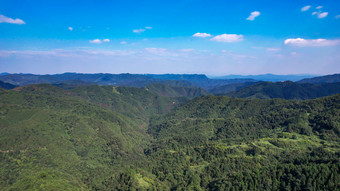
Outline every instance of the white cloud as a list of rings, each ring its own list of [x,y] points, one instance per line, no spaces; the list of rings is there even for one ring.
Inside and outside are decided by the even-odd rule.
[[[279,48],[266,48],[267,51],[272,52],[276,52],[282,50]]]
[[[328,15],[328,12],[324,12],[318,11],[320,12],[313,12],[312,15],[317,15],[317,16],[319,19],[324,18]]]
[[[199,37],[203,38],[207,37],[211,37],[213,35],[206,33],[196,33],[192,36],[195,37]]]
[[[191,52],[195,50],[196,49],[191,48],[189,49],[182,49],[179,51],[186,52]]]
[[[68,27],[68,30],[73,31],[73,27]]]
[[[305,6],[301,8],[301,12],[302,10],[303,12],[308,10],[312,7],[308,5],[309,6]]]
[[[168,49],[160,48],[145,48],[146,51],[150,53],[157,54],[161,54],[166,52],[167,50]]]
[[[328,14],[328,12],[325,12],[318,14],[318,18],[325,18]]]
[[[133,33],[141,33],[145,31],[147,29],[135,29],[134,28]]]
[[[214,37],[211,39],[209,40],[220,42],[229,42],[227,43],[234,42],[238,42],[244,40],[243,37],[243,35],[231,34],[220,34],[222,35],[218,35]]]
[[[340,17],[340,15],[336,15],[335,18],[335,19],[339,19]]]
[[[15,51],[0,50],[0,57],[6,57],[14,55],[28,55],[35,56],[33,55],[44,56],[49,56],[68,57],[82,57],[85,55],[91,55],[95,56],[99,55],[114,56],[127,56],[136,54],[138,52],[129,50],[128,51],[118,50],[69,50],[59,49],[55,49],[53,50],[42,51],[28,50],[17,50],[19,51],[13,50]]]
[[[258,11],[253,11],[255,12],[251,12],[250,16],[246,19],[251,21],[256,20],[254,19],[260,15],[260,12]]]
[[[336,40],[318,39],[307,39],[298,38],[294,39],[286,39],[284,42],[285,45],[288,45],[302,47],[314,47],[331,46],[336,45],[340,43],[340,40]]]
[[[6,23],[17,24],[21,25],[22,24],[27,24],[22,20],[17,18],[15,19],[10,18],[3,15],[0,15],[0,23]]]
[[[324,7],[322,6],[317,6],[316,9],[322,9]]]
[[[151,28],[153,27],[145,26],[145,28],[134,29],[133,32],[134,33],[142,33],[146,31],[147,30],[153,29]]]
[[[120,44],[127,44],[127,42],[125,41],[121,41]]]
[[[96,39],[88,41],[91,43],[97,44],[101,44],[103,42],[110,42],[110,39],[105,39],[101,40],[99,39]]]
[[[99,39],[96,39],[88,41],[91,43],[98,44],[102,43],[103,42]]]

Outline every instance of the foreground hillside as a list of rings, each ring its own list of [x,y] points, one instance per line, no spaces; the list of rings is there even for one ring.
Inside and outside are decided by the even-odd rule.
[[[183,98],[172,98],[160,96],[144,88],[133,88],[102,86],[86,86],[68,90],[48,85],[35,85],[0,91],[0,187],[4,190],[304,190],[340,190],[340,166],[340,94],[308,101],[292,101],[276,99],[270,100],[252,100],[219,96],[207,96],[195,98],[189,102]]]
[[[0,98],[0,187],[12,190],[40,189],[53,190],[61,190],[90,189],[91,185],[100,182],[106,177],[123,170],[122,166],[131,164],[144,158],[143,151],[151,139],[146,132],[150,116],[167,112],[176,104],[177,100],[165,98],[138,88],[90,86],[73,89],[72,91],[65,90],[46,84],[20,87],[10,91],[0,91]]]

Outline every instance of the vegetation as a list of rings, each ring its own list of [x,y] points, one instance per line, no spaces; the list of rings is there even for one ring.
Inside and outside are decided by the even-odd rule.
[[[224,94],[231,97],[248,98],[252,98],[267,99],[273,98],[292,99],[302,100],[309,99],[313,99],[317,98],[336,94],[340,92],[340,82],[336,83],[316,84],[301,84],[289,81],[279,82],[274,83],[270,82],[263,82],[259,83],[246,87],[240,89],[230,93]]]
[[[205,96],[192,99],[160,96],[147,88],[100,86],[86,86],[69,89],[63,89],[47,84],[41,84],[0,91],[0,187],[4,190],[340,190],[340,166],[340,94],[313,100],[302,101],[275,99],[268,100],[232,98],[221,96]],[[194,95],[187,92],[176,94],[183,90],[172,93],[175,95]],[[167,88],[165,92],[173,91]]]
[[[340,74],[332,74],[334,75],[329,75],[317,77],[311,78],[301,79],[303,80],[298,81],[298,83],[307,83],[320,84],[331,83],[335,83],[340,82]]]
[[[230,92],[232,92],[240,89],[246,87],[253,85],[259,82],[244,82],[246,83],[241,83],[229,84],[221,86],[219,86],[209,90],[209,92],[215,95],[224,95]]]
[[[12,89],[16,87],[18,87],[12,84],[8,83],[7,83],[0,81],[0,88],[7,89]]]
[[[206,89],[210,89],[215,87],[224,85],[228,84],[248,82],[256,80],[248,79],[208,79],[206,75],[192,74],[185,74],[181,75],[177,74],[164,74],[160,75],[148,74],[144,75],[138,74],[105,74],[101,73],[93,74],[67,73],[62,74],[48,75],[20,74],[12,74],[0,75],[0,80],[9,83],[17,85],[24,85],[44,83],[53,84],[61,84],[58,86],[62,87],[64,86],[67,88],[72,87],[77,87],[76,85],[82,86],[85,84],[89,85],[93,84],[102,85],[123,86],[136,87],[143,87],[147,86],[151,84],[166,84],[172,87],[200,87]]]
[[[208,95],[208,92],[201,88],[192,87],[172,86],[172,87],[166,84],[152,84],[148,86],[147,85],[146,89],[156,93],[159,95],[166,97],[183,97],[192,98],[201,96]]]

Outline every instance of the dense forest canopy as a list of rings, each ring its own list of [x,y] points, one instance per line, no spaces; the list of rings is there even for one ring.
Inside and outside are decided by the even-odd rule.
[[[63,89],[49,84],[40,84],[20,87],[9,90],[1,89],[0,97],[0,186],[6,190],[197,190],[338,190],[340,186],[339,182],[340,152],[340,94],[317,99],[304,101],[275,99],[246,99],[207,95],[201,90],[184,88],[172,89],[167,86],[158,84],[143,88],[102,86],[94,85]],[[187,97],[196,97],[190,101]]]

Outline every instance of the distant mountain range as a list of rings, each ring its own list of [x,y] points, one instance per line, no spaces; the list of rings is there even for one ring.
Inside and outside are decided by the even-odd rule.
[[[275,75],[269,74],[263,75],[243,76],[235,75],[225,76],[224,78],[234,77],[236,79],[211,79],[202,74],[110,74],[102,74],[104,73],[92,74],[69,73],[50,75],[18,74],[11,74],[1,73],[5,75],[0,75],[0,87],[7,89],[12,89],[18,86],[46,83],[65,89],[71,89],[84,86],[98,85],[111,86],[144,87],[153,92],[159,95],[167,97],[181,97],[192,98],[210,94],[244,98],[255,98],[266,99],[271,98],[294,99],[311,99],[340,93],[340,74],[336,74],[303,79],[296,82],[289,81],[281,82],[268,82],[258,81],[258,79],[270,79],[270,81],[275,81],[281,79],[296,79],[306,76],[290,75]]]
[[[210,89],[219,86],[228,84],[248,82],[253,82],[256,80],[250,79],[210,79],[206,77],[208,76],[197,74],[171,74],[157,75],[149,74],[145,75],[137,74],[104,74],[102,73],[94,74],[66,73],[62,74],[48,75],[20,74],[14,74],[4,75],[0,76],[0,80],[9,83],[20,86],[22,85],[37,84],[42,83],[55,84],[66,83],[70,81],[80,81],[83,83],[94,83],[98,85],[124,86],[139,87],[144,87],[151,84],[156,83],[177,84],[174,86],[179,86],[179,82],[186,87],[191,86],[200,87],[206,89]]]
[[[305,78],[310,78],[318,76],[316,75],[282,75],[268,74],[264,74],[262,75],[235,75],[217,76],[212,76],[209,78],[216,79],[253,79],[259,81],[269,81],[273,82],[284,81],[297,81],[301,80]]]

